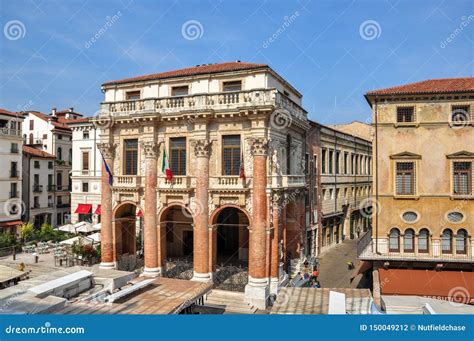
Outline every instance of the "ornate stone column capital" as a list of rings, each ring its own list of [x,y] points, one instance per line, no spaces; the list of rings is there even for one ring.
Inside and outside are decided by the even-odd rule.
[[[251,149],[251,151],[252,155],[257,156],[255,155],[267,156],[268,154],[269,144],[269,140],[265,138],[261,137],[262,138],[254,138],[250,139]]]
[[[103,142],[101,143],[97,143],[97,146],[99,150],[104,158],[105,159],[113,159],[115,154],[115,150],[117,146],[116,144],[107,142]]]
[[[147,159],[152,158],[157,158],[159,153],[159,148],[162,142],[160,141],[155,141],[151,140],[153,141],[144,141],[141,143],[144,150],[145,158]]]
[[[191,145],[194,149],[195,155],[197,157],[209,157],[211,150],[212,140],[203,139],[201,140],[195,140],[191,141]]]
[[[275,207],[279,207],[281,204],[283,200],[284,194],[280,191],[273,191],[271,198],[272,201],[272,205]]]

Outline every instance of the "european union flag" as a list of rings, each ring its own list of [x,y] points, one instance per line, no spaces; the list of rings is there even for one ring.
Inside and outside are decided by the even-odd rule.
[[[113,182],[113,177],[112,172],[111,172],[105,159],[102,154],[101,152],[102,160],[103,158],[104,167],[109,177],[108,181],[110,186],[112,186]]]

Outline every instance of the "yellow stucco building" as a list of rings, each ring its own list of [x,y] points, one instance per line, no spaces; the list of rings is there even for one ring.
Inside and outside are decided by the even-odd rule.
[[[455,79],[435,79],[369,92],[365,96],[372,109],[374,129],[373,163],[374,173],[373,232],[363,237],[359,244],[359,259],[378,261],[386,267],[465,269],[471,271],[474,263],[472,236],[474,224],[474,186],[473,182],[474,144],[474,78],[459,78]]]

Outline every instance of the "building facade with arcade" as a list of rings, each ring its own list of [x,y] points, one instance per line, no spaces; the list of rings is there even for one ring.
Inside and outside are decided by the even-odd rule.
[[[279,284],[286,280],[284,268],[293,259],[300,259],[305,252],[304,232],[307,226],[305,208],[306,186],[305,167],[305,140],[309,125],[306,112],[301,105],[302,95],[267,65],[233,62],[218,64],[208,64],[180,70],[111,82],[103,84],[105,99],[94,122],[100,129],[99,149],[105,161],[101,174],[102,268],[114,268],[126,256],[135,254],[142,239],[144,255],[144,274],[150,276],[163,275],[166,271],[167,259],[187,256],[192,263],[194,280],[214,281],[217,264],[246,264],[248,268],[248,282],[244,290],[247,301],[258,307],[264,307],[271,292],[276,293]]]

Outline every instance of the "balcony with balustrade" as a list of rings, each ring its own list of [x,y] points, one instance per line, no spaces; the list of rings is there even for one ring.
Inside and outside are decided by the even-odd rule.
[[[142,177],[137,175],[123,175],[119,176],[115,176],[114,179],[113,185],[114,189],[120,189],[137,190],[141,187],[143,186],[142,181]]]
[[[379,238],[378,245],[376,248],[375,242],[372,238],[372,232],[370,229],[366,234],[362,236],[358,242],[357,251],[360,260],[375,261],[408,261],[429,262],[474,263],[474,257],[472,249],[472,240],[468,240],[466,244],[461,250],[456,248],[456,245],[452,245],[449,249],[443,248],[439,240],[433,240],[425,245],[422,251],[416,244],[411,246],[411,250],[405,250],[403,244],[399,246],[398,250],[391,250],[388,246],[388,239]]]
[[[188,176],[173,176],[171,180],[169,180],[165,177],[160,176],[162,177],[158,177],[157,182],[157,187],[160,189],[168,190],[179,189],[181,190],[186,189],[190,189],[194,187],[195,187],[195,181],[194,177]]]
[[[102,112],[108,113],[115,119],[154,114],[160,114],[164,116],[171,116],[185,112],[215,112],[236,111],[248,109],[255,109],[255,107],[267,107],[272,110],[277,109],[285,110],[295,122],[300,121],[302,125],[306,123],[307,112],[301,107],[276,89],[271,88],[269,89],[258,89],[228,92],[194,94],[183,96],[151,98],[110,102],[103,102],[101,105]]]

